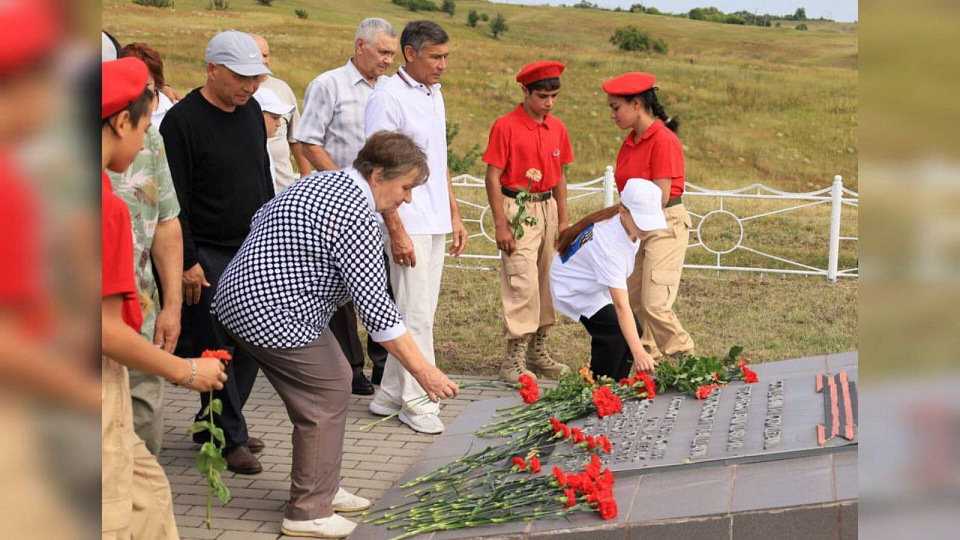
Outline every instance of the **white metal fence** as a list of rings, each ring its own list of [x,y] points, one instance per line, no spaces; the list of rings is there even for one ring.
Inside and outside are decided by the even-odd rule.
[[[708,253],[712,264],[686,264],[685,268],[733,271],[825,276],[833,282],[839,277],[859,278],[858,264],[845,269],[839,267],[842,242],[857,242],[857,236],[841,236],[841,212],[844,206],[858,208],[858,193],[842,186],[842,176],[836,175],[831,187],[809,192],[795,193],[780,191],[761,184],[756,184],[733,190],[712,190],[686,182],[684,197],[688,211],[694,221],[689,248],[701,248]],[[824,268],[750,246],[744,224],[758,219],[817,206],[829,206],[830,212],[826,264]],[[488,268],[498,267],[500,258],[495,249],[495,239],[486,229],[489,206],[486,202],[484,180],[468,175],[461,175],[452,179],[455,193],[474,195],[473,200],[457,195],[464,221],[471,232],[466,252],[453,264],[459,267]],[[586,182],[568,185],[568,202],[586,198],[600,198],[604,207],[614,205],[616,189],[612,166],[607,166],[604,176]],[[705,241],[701,233],[704,224],[722,216],[734,220],[739,229],[732,247],[723,248],[713,247]],[[778,261],[780,267],[733,265],[723,263],[739,251],[754,254],[761,260]],[[730,206],[732,200],[774,201],[783,203],[782,207],[767,211],[743,210],[733,211]],[[697,206],[694,201],[712,199],[718,207],[700,214],[690,209]],[[477,244],[478,240],[485,240],[479,250]]]

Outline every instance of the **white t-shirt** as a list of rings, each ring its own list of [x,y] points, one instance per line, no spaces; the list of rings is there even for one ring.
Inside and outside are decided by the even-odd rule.
[[[439,83],[428,86],[416,82],[401,66],[395,75],[377,84],[366,105],[364,127],[367,139],[379,130],[402,132],[412,138],[427,154],[429,171],[427,183],[412,190],[412,203],[400,205],[399,214],[407,234],[446,234],[452,231],[449,189],[447,179],[447,155],[445,109]]]
[[[151,122],[156,129],[158,130],[166,113],[173,105],[169,98],[164,94],[160,92],[158,99],[158,105],[155,111],[152,113]]]
[[[564,263],[558,252],[552,263],[550,273],[550,286],[555,308],[578,322],[581,316],[590,318],[605,306],[613,302],[608,288],[627,290],[627,279],[634,270],[636,254],[640,246],[640,240],[632,243],[618,216],[595,224],[586,230],[574,243]]]

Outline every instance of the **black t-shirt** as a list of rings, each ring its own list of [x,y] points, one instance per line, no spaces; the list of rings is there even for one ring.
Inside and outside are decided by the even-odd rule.
[[[206,100],[198,87],[173,106],[166,114],[160,128],[173,181],[181,208],[180,216],[184,242],[184,270],[197,264],[197,246],[208,246],[238,250],[249,231],[251,218],[258,209],[274,195],[266,143],[266,129],[259,104],[253,98],[232,112],[223,111]]]

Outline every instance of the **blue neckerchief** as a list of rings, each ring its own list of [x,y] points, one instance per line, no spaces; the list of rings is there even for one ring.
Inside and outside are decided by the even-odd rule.
[[[593,238],[593,224],[592,224],[577,236],[572,243],[570,248],[565,256],[561,257],[561,262],[566,263],[579,249]]]

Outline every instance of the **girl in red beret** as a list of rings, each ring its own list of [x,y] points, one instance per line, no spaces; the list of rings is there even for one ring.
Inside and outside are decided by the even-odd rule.
[[[603,84],[612,118],[619,128],[631,131],[622,144],[617,160],[615,175],[618,191],[622,192],[628,181],[654,182],[661,190],[667,228],[651,232],[637,253],[634,271],[628,282],[631,307],[642,323],[642,344],[654,358],[693,354],[695,346],[691,337],[681,324],[672,308],[677,295],[692,221],[681,200],[684,189],[684,162],[683,149],[678,136],[679,120],[668,115],[658,101],[655,74],[633,72],[620,75]]]

